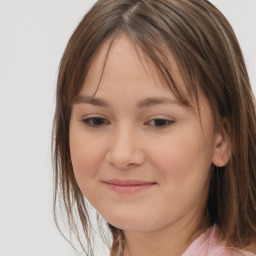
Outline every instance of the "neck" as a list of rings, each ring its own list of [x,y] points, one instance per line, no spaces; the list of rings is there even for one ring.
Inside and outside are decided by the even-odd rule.
[[[159,230],[149,231],[144,232],[124,231],[126,243],[123,256],[139,256],[143,255],[152,256],[178,256],[182,255],[189,246],[204,230],[200,228],[197,222],[190,221],[181,226],[174,224]]]

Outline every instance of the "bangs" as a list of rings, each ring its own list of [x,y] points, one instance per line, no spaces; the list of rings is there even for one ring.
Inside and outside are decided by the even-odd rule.
[[[102,70],[100,76],[97,88],[93,94],[95,96],[100,86],[107,61],[114,43],[117,38],[123,34],[127,36],[131,41],[143,67],[150,76],[151,74],[143,59],[148,58],[157,74],[158,77],[162,85],[168,88],[182,105],[193,108],[195,107],[195,102],[198,110],[198,83],[196,81],[193,70],[187,70],[187,67],[182,64],[186,62],[173,50],[171,46],[167,45],[165,40],[159,33],[157,36],[157,40],[149,34],[143,37],[140,37],[140,32],[131,30],[125,27],[120,30],[114,32],[110,35],[100,44],[91,61],[91,64],[98,53],[99,53],[105,44],[107,49],[104,54],[105,56],[103,60]],[[143,34],[145,35],[145,29]],[[90,65],[87,71],[88,72]]]
[[[134,44],[140,59],[142,58],[141,54],[139,50],[149,58],[152,63],[157,71],[159,77],[162,82],[163,80],[163,85],[168,87],[181,104],[189,107],[193,107],[192,101],[198,103],[198,86],[196,80],[194,76],[195,72],[194,72],[184,65],[185,61],[182,56],[177,53],[170,40],[168,45],[166,41],[160,34],[153,38],[150,34],[147,35],[144,29],[144,37],[140,37],[140,34],[137,30],[136,32],[127,30],[129,31],[126,32]]]

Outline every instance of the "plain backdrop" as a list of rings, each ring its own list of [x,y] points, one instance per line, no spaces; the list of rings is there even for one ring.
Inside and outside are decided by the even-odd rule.
[[[54,109],[55,88],[59,62],[68,40],[78,23],[95,1],[90,0],[0,0],[0,175],[0,256],[74,256],[75,252],[58,232],[54,224],[52,210],[52,188],[53,184],[51,162],[51,132]],[[229,20],[235,31],[244,54],[254,92],[256,92],[256,37],[255,33],[256,17],[256,0],[211,0],[220,9]],[[102,243],[98,242],[96,256],[103,256],[107,254]]]

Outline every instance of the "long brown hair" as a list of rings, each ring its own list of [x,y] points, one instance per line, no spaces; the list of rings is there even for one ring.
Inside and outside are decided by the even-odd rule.
[[[63,204],[70,229],[77,237],[83,248],[89,255],[93,255],[93,250],[91,244],[91,227],[85,200],[76,182],[71,161],[69,147],[69,125],[73,98],[79,93],[93,58],[102,44],[108,40],[112,42],[119,33],[126,33],[136,46],[149,56],[172,91],[183,104],[189,105],[189,100],[184,96],[173,78],[171,69],[166,56],[168,51],[172,53],[183,76],[188,92],[197,98],[199,89],[207,98],[213,111],[217,130],[225,120],[225,128],[232,145],[232,155],[230,161],[225,167],[219,168],[213,166],[207,203],[205,207],[205,217],[210,218],[210,225],[217,223],[221,231],[221,240],[225,240],[229,246],[240,248],[248,248],[256,244],[256,120],[255,101],[250,84],[242,53],[235,35],[229,23],[219,10],[206,0],[99,0],[85,16],[76,29],[69,41],[61,61],[57,85],[56,102],[56,108],[53,133],[53,151],[55,182],[54,200],[55,218],[58,226],[56,209]],[[122,230],[109,225],[113,241],[110,255],[118,255],[122,250],[125,240]],[[73,215],[78,216],[87,242],[86,250],[78,231],[78,224]]]

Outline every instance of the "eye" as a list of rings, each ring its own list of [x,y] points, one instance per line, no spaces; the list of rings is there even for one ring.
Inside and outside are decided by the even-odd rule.
[[[151,120],[147,123],[147,124],[151,126],[159,128],[163,128],[167,127],[171,125],[175,122],[174,120],[160,119],[153,119]]]
[[[92,118],[87,118],[82,120],[83,123],[89,126],[94,127],[101,127],[101,126],[109,124],[109,121],[103,118],[99,117],[90,117]]]

